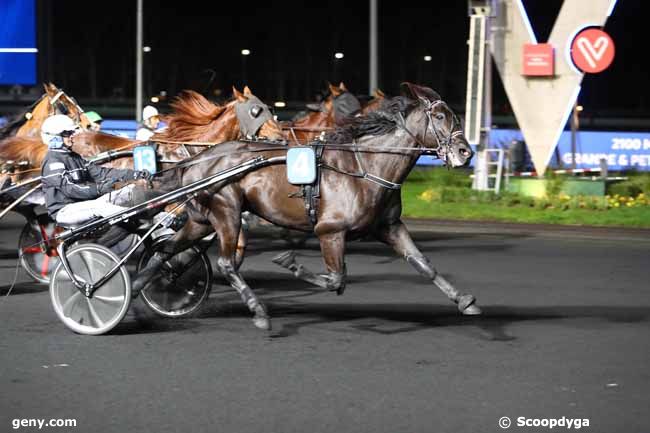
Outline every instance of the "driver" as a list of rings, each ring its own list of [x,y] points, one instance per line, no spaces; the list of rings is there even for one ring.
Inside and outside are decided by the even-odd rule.
[[[160,125],[160,116],[158,111],[154,106],[148,105],[144,107],[142,114],[142,120],[143,118],[142,126],[137,130],[136,135],[136,140],[141,141],[147,141],[157,132]]]
[[[129,203],[131,187],[128,186],[113,192],[114,183],[130,180],[143,179],[150,180],[153,176],[146,171],[136,171],[128,169],[115,169],[102,167],[88,162],[72,150],[73,137],[79,127],[66,115],[54,115],[47,118],[42,126],[41,139],[48,147],[48,151],[43,161],[41,169],[43,190],[49,215],[58,223],[64,226],[79,225],[97,217],[106,217],[127,208],[119,205]]]

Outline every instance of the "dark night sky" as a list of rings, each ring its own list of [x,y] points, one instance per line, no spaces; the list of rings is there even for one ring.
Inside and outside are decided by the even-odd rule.
[[[260,2],[194,2],[190,1],[161,5],[151,0],[145,0],[145,44],[153,48],[145,56],[145,89],[148,95],[164,90],[173,95],[185,87],[212,94],[215,89],[223,89],[229,96],[232,83],[241,86],[243,82],[242,48],[249,48],[253,54],[246,58],[246,81],[257,95],[268,102],[279,99],[296,100],[312,99],[328,80],[334,82],[342,80],[356,93],[367,93],[368,74],[368,1],[336,0],[317,3],[300,1]],[[132,98],[134,85],[135,0],[119,0],[92,4],[76,0],[57,1],[41,0],[46,12],[42,16],[51,26],[50,51],[41,45],[41,52],[50,52],[43,62],[42,77],[53,80],[74,96],[108,98],[122,93]],[[388,94],[395,94],[401,81],[408,80],[426,84],[439,91],[444,98],[459,108],[464,107],[467,53],[466,42],[468,31],[467,4],[465,0],[432,1],[406,0],[391,2],[380,0],[380,85]],[[605,29],[612,35],[617,45],[616,60],[607,72],[585,78],[581,100],[587,111],[635,115],[648,110],[650,96],[643,67],[645,52],[639,41],[647,42],[648,2],[643,0],[620,0]],[[561,0],[524,0],[539,42],[546,40],[561,4]],[[495,90],[496,113],[507,113],[508,109],[502,89],[498,83]],[[332,54],[340,49],[346,57],[336,65]],[[423,62],[425,53],[433,56],[433,62]],[[42,31],[42,45],[48,34]]]

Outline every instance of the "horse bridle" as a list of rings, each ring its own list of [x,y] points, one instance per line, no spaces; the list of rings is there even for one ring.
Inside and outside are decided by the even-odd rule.
[[[459,119],[453,113],[452,125],[448,134],[444,138],[440,131],[436,128],[432,117],[434,108],[440,104],[444,104],[451,111],[444,101],[440,100],[431,101],[427,99],[420,97],[420,101],[424,104],[427,121],[424,138],[420,139],[417,135],[411,132],[406,125],[406,120],[401,112],[398,113],[396,124],[424,148],[420,151],[420,155],[433,155],[443,160],[444,163],[447,167],[449,163],[447,156],[453,140],[456,137],[463,134],[462,130],[455,129],[460,123]],[[335,167],[323,164],[324,167],[354,177],[362,178],[374,183],[386,189],[397,190],[401,189],[401,184],[393,182],[367,172],[361,159],[356,141],[353,141],[353,152],[361,173],[352,173],[339,169]],[[424,141],[426,140],[426,135],[430,128],[437,142],[437,147],[433,149],[429,148]]]
[[[451,110],[445,102],[439,99],[433,101],[419,96],[419,100],[424,104],[427,121],[423,140],[411,132],[406,125],[405,119],[402,113],[398,113],[398,118],[397,125],[406,132],[420,145],[425,149],[420,153],[424,155],[431,155],[436,156],[442,160],[447,167],[448,163],[448,154],[453,140],[459,136],[463,136],[462,129],[456,129],[460,124],[460,120]],[[436,128],[433,119],[433,109],[439,105],[444,105],[453,115],[452,124],[448,134],[444,138],[442,133]],[[437,147],[431,150],[424,141],[429,130],[431,131],[437,142]]]
[[[75,107],[78,111],[77,120],[79,123],[81,120],[81,114],[85,112],[78,104],[74,98],[65,94],[63,90],[59,90],[57,94],[50,100],[50,105],[55,111],[58,110],[62,114],[69,115],[70,111],[64,103],[59,99],[64,95],[73,103]]]

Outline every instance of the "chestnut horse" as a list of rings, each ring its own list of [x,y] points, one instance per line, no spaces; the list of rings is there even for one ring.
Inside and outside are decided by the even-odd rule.
[[[247,85],[242,93],[233,87],[233,100],[223,105],[216,105],[198,93],[190,90],[186,90],[170,104],[173,110],[171,114],[164,116],[163,120],[168,124],[168,128],[152,137],[151,141],[163,143],[168,142],[205,142],[207,146],[241,138],[261,137],[271,140],[280,140],[284,138],[282,130],[277,122],[273,118],[267,106],[260,101],[251,91]],[[188,144],[187,147],[190,154],[197,154],[204,146]]]
[[[362,115],[366,115],[374,111],[378,110],[381,106],[386,97],[383,91],[376,89],[373,93],[373,98],[364,105],[362,106],[361,113]]]
[[[201,192],[188,203],[188,223],[160,251],[156,252],[132,284],[136,294],[149,284],[154,284],[158,269],[174,253],[185,249],[213,231],[217,234],[218,257],[216,262],[219,271],[239,294],[252,313],[254,326],[270,330],[270,320],[265,307],[252,291],[237,268],[237,244],[242,212],[247,210],[277,225],[308,232],[313,231],[319,239],[327,273],[318,276],[297,263],[292,252],[279,255],[274,261],[292,271],[295,276],[328,290],[334,290],[341,294],[345,287],[346,268],[344,258],[346,240],[372,234],[389,245],[421,274],[429,279],[455,303],[463,314],[481,314],[472,295],[461,293],[437,272],[415,245],[400,218],[402,208],[399,187],[423,152],[432,149],[448,166],[457,167],[468,163],[473,153],[463,136],[460,123],[447,104],[432,89],[405,83],[406,96],[394,98],[386,102],[381,110],[364,117],[355,118],[348,126],[338,129],[329,136],[333,144],[325,149],[321,162],[320,197],[317,222],[313,225],[305,210],[303,199],[299,197],[300,187],[288,184],[285,165],[271,165],[236,177]],[[258,156],[269,158],[283,156],[287,153],[281,147],[250,141],[234,141],[210,148],[195,158],[196,164],[190,166],[191,160],[175,172],[176,183],[168,179],[159,183],[169,189],[185,185],[235,166]]]
[[[357,98],[347,90],[346,86],[341,82],[338,87],[328,84],[329,88],[329,94],[325,100],[317,104],[307,104],[309,112],[303,116],[290,122],[283,122],[282,126],[286,133],[286,139],[291,142],[296,143],[305,143],[314,140],[323,133],[327,132],[351,117],[360,112],[361,106]]]
[[[84,112],[74,99],[51,83],[44,83],[43,85],[46,93],[44,94],[22,113],[16,116],[5,126],[0,131],[0,139],[6,138],[11,136],[26,137],[39,137],[42,124],[47,117],[54,114],[64,114],[69,116],[79,125],[84,129],[89,129],[94,123],[87,118]]]
[[[165,117],[168,127],[165,131],[154,135],[150,141],[159,142],[157,149],[160,159],[166,162],[180,161],[200,151],[201,147],[180,145],[175,142],[205,142],[214,144],[245,137],[242,125],[259,120],[259,128],[251,133],[273,140],[283,139],[282,130],[272,117],[268,107],[253,95],[249,88],[245,87],[244,94],[233,88],[234,100],[222,106],[215,105],[196,92],[186,90],[171,104],[174,111]],[[0,161],[20,165],[14,175],[7,169],[5,174],[10,175],[14,182],[38,175],[43,158],[48,151],[39,138],[20,137],[16,136],[0,141]],[[72,137],[74,151],[87,158],[108,151],[128,150],[141,143],[134,140],[101,132],[83,131]],[[120,158],[105,164],[115,168],[133,168],[132,158]],[[251,114],[246,110],[237,112],[240,106],[250,107]]]

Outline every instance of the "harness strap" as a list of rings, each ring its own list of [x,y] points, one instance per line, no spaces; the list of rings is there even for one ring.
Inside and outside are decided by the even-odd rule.
[[[401,184],[395,183],[387,180],[380,177],[375,176],[369,173],[365,173],[364,177],[365,179],[377,184],[387,189],[396,190],[400,190],[401,188]]]
[[[359,154],[356,141],[353,141],[354,153],[356,161],[361,171],[362,177],[367,180],[388,189],[397,190],[401,189],[401,184],[394,183],[378,176],[371,174],[366,171]]]
[[[58,99],[65,93],[61,90],[50,100],[50,104],[53,105],[58,101]]]

